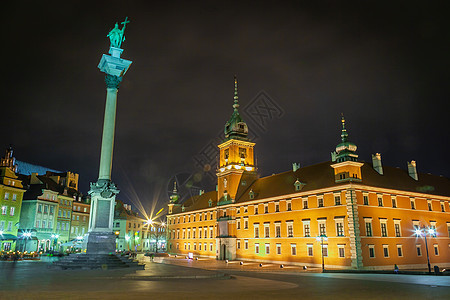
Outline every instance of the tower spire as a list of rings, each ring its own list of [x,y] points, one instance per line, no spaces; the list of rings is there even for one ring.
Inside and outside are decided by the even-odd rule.
[[[347,142],[348,138],[348,134],[345,127],[345,120],[344,115],[345,114],[341,113],[341,117],[342,129],[341,136],[342,142]]]
[[[234,103],[233,105],[234,111],[238,111],[237,110],[239,106],[238,99],[238,88],[237,77],[238,76],[234,75]]]

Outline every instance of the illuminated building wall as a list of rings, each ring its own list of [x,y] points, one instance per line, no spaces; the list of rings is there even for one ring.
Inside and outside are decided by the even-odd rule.
[[[321,266],[323,253],[326,267],[362,269],[393,269],[395,263],[401,268],[427,268],[427,260],[424,232],[426,234],[430,263],[444,267],[450,267],[450,182],[448,178],[417,172],[415,161],[407,163],[407,170],[382,165],[380,154],[374,154],[370,163],[358,160],[357,146],[349,141],[344,118],[342,118],[341,142],[337,145],[330,161],[300,168],[296,165],[290,171],[258,179],[253,161],[253,144],[248,141],[244,124],[237,111],[236,98],[232,117],[225,127],[226,140],[219,145],[220,155],[217,190],[196,196],[182,204],[177,202],[178,197],[172,197],[168,217],[168,252],[185,255],[189,253],[220,259],[233,259],[294,264],[310,266]],[[425,227],[419,235],[416,230]]]

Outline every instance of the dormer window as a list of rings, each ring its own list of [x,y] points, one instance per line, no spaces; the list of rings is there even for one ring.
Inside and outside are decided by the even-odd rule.
[[[244,148],[239,148],[239,157],[242,159],[246,159],[247,154],[246,151],[248,149]]]
[[[297,191],[301,190],[302,185],[300,181],[297,179],[294,184],[295,190]]]
[[[229,149],[225,149],[224,152],[224,157],[225,161],[228,161],[229,157]]]
[[[244,124],[239,124],[239,129],[244,130],[245,128]]]
[[[209,199],[208,204],[209,207],[212,207],[212,201],[213,200]]]
[[[249,195],[250,199],[254,199],[254,195],[255,197],[253,190],[251,189],[249,193]]]

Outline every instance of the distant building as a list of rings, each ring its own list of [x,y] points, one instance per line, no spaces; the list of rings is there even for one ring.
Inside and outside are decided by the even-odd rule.
[[[142,252],[151,251],[155,252],[160,251],[165,251],[166,245],[165,223],[156,221],[149,224],[148,221],[141,217],[131,209],[131,205],[125,204],[119,200],[116,200],[115,216],[114,217],[113,228],[116,235],[116,251],[127,251]]]
[[[90,197],[83,197],[79,196],[73,201],[72,208],[72,219],[71,223],[70,236],[69,240],[74,241],[72,240],[81,239],[88,231],[89,224],[90,206]]]
[[[69,172],[61,173],[56,173],[48,172],[44,175],[38,175],[34,173],[28,176],[21,176],[22,180],[26,183],[27,187],[22,204],[22,213],[20,219],[20,228],[22,233],[28,232],[32,233],[31,241],[26,243],[26,251],[38,251],[59,250],[61,244],[67,243],[69,239],[72,211],[72,201],[82,194],[77,191],[78,185],[78,174]]]
[[[294,163],[292,170],[259,179],[253,152],[254,143],[248,139],[248,129],[238,112],[237,84],[236,82],[234,112],[225,126],[225,140],[218,146],[220,151],[216,190],[193,197],[184,203],[178,203],[176,188],[169,204],[168,227],[168,251],[172,253],[197,255],[220,259],[258,261],[313,266],[321,266],[323,260],[326,268],[379,269],[393,269],[395,264],[402,268],[427,268],[427,247],[431,265],[450,267],[450,180],[444,177],[418,173],[414,161],[409,162],[407,171],[382,165],[380,153],[373,155],[371,163],[360,161],[356,152],[357,146],[349,141],[344,118],[342,118],[341,141],[333,152],[331,161],[304,167]]]
[[[25,189],[24,189],[21,181],[15,173],[17,166],[15,163],[15,159],[13,155],[13,149],[7,149],[5,157],[0,160],[0,206],[1,210],[0,219],[0,251],[16,251],[16,243],[18,235],[19,224],[21,211],[22,200]]]

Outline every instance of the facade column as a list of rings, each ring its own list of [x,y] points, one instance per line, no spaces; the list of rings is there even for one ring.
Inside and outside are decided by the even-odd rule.
[[[346,190],[346,202],[348,221],[349,234],[351,258],[351,265],[352,269],[362,269],[363,267],[362,255],[361,242],[360,232],[358,211],[356,195],[355,191],[352,187]]]

